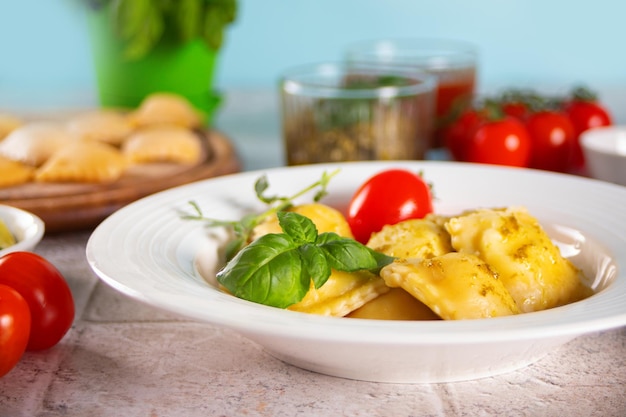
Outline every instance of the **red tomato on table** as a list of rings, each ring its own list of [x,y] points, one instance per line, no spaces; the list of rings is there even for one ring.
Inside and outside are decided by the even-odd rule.
[[[63,276],[52,264],[42,257],[34,253],[26,252],[12,252],[0,258],[0,283],[12,287],[24,298],[30,310],[31,317],[30,336],[26,350],[43,350],[54,346],[66,334],[73,322],[75,312],[73,296]]]
[[[0,284],[0,378],[8,373],[20,360],[26,348],[29,338],[30,333],[31,317],[29,308],[27,303],[21,295],[15,290],[8,286]]]
[[[470,136],[483,120],[483,115],[478,111],[474,109],[468,109],[461,114],[451,125],[446,128],[444,136],[445,145],[454,159],[458,161],[464,161],[466,158],[466,153],[469,141],[470,141]]]
[[[363,183],[353,196],[348,206],[347,219],[356,240],[364,244],[368,241],[372,233],[380,231],[384,225],[397,223],[404,220],[422,218],[433,211],[432,198],[429,186],[419,174],[403,169],[389,169],[376,174]]]
[[[566,172],[569,170],[574,144],[576,138],[573,125],[567,115],[561,112],[549,110],[544,110],[531,114],[528,118],[526,124],[532,143],[532,152],[529,167],[539,169],[561,172]]]
[[[520,121],[509,116],[499,119],[486,121],[480,124],[471,136],[466,153],[466,160],[471,162],[515,166],[520,167],[527,167],[530,159],[531,151],[531,140],[524,124]]]
[[[580,134],[587,130],[595,127],[608,126],[612,124],[612,119],[608,111],[598,102],[594,100],[585,100],[575,98],[564,105],[564,110],[573,124],[575,136],[574,146],[572,158],[572,165],[576,168],[580,168],[584,166],[584,157],[580,143]]]

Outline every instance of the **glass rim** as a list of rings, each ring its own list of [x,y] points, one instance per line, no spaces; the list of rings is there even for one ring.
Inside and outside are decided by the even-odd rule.
[[[366,63],[352,63],[340,61],[338,62],[321,62],[299,65],[285,70],[280,78],[281,91],[294,95],[331,98],[368,98],[375,99],[389,97],[405,97],[434,92],[437,85],[437,77],[424,71],[417,71],[409,69],[405,66],[391,64],[385,65]],[[397,86],[378,86],[363,88],[353,88],[347,89],[338,84],[330,84],[312,81],[310,78],[314,76],[334,80],[340,80],[341,75],[350,75],[350,70],[354,70],[361,74],[373,75],[398,76],[410,81],[409,84]]]
[[[476,45],[467,41],[443,38],[391,38],[387,39],[363,40],[348,45],[345,49],[345,57],[348,62],[380,63],[391,64],[418,68],[423,70],[428,69],[443,69],[475,66],[478,58],[478,49]]]

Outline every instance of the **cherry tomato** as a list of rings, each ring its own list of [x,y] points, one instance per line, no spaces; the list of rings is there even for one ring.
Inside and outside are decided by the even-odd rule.
[[[54,346],[68,331],[73,321],[75,312],[73,296],[63,276],[52,264],[42,257],[36,254],[28,252],[12,252],[0,258],[0,284],[4,284],[13,288],[22,295],[29,307],[31,315],[31,330],[27,350],[43,350]]]
[[[486,121],[480,124],[478,128],[474,131],[467,149],[466,157],[469,162],[505,165],[523,167],[527,167],[530,159],[531,151],[531,140],[524,124],[520,121],[509,116],[499,119]]]
[[[483,119],[482,113],[474,109],[468,109],[461,114],[445,131],[444,136],[445,145],[454,159],[458,161],[464,161],[466,158],[466,151],[470,138],[470,134],[476,129]]]
[[[528,107],[525,103],[521,102],[507,102],[503,103],[501,107],[503,112],[507,115],[523,121],[529,116],[530,112]]]
[[[574,128],[569,118],[563,113],[556,111],[548,110],[544,110],[532,114],[528,118],[526,124],[532,143],[532,152],[530,162],[530,167],[540,169],[561,172],[566,172],[569,170],[575,138]]]
[[[389,169],[373,176],[360,186],[353,196],[348,206],[347,219],[356,240],[365,244],[369,239],[372,233],[380,231],[387,224],[391,225],[407,219],[422,218],[433,211],[432,198],[429,186],[419,174],[403,169]]]
[[[29,339],[31,322],[31,314],[27,303],[19,292],[8,286],[0,284],[0,378],[8,373],[18,362],[21,358],[26,348]]]
[[[596,101],[578,99],[574,99],[565,104],[564,110],[569,117],[573,125],[576,139],[574,142],[574,148],[572,158],[572,165],[576,168],[584,167],[585,162],[584,157],[580,143],[580,134],[586,130],[596,127],[607,126],[612,124],[612,119],[609,113],[600,103]]]

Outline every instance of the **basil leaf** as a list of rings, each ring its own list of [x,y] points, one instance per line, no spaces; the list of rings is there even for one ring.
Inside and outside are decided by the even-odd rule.
[[[202,5],[202,0],[178,0],[177,6],[174,10],[174,17],[179,36],[182,41],[189,41],[198,36],[200,32]]]
[[[336,233],[328,232],[318,236],[317,244],[324,252],[330,266],[335,269],[348,272],[353,272],[359,270],[376,270],[391,262],[394,258],[379,254],[375,255],[374,251],[358,242],[353,239],[340,237]]]
[[[261,237],[242,249],[217,275],[217,280],[234,295],[242,299],[280,308],[285,308],[300,301],[305,295],[309,289],[311,279],[307,272],[297,246],[290,237],[285,234],[269,234]]]
[[[305,267],[313,282],[316,289],[318,289],[327,282],[332,272],[323,250],[317,246],[310,244],[306,244],[300,247],[301,256],[304,262]]]
[[[115,33],[121,38],[126,40],[135,36],[141,30],[141,26],[143,25],[147,15],[149,15],[152,6],[150,0],[113,0],[111,4],[111,9],[113,28]]]
[[[226,23],[223,19],[222,12],[219,7],[209,2],[205,8],[202,35],[205,42],[210,49],[217,50],[221,47],[223,40],[223,30]]]
[[[270,204],[274,202],[280,198],[273,196],[265,196],[264,193],[269,187],[269,183],[266,175],[261,175],[256,181],[254,185],[255,194],[260,201],[265,203]]]
[[[308,218],[297,213],[281,211],[277,213],[279,224],[284,232],[292,238],[296,244],[300,245],[308,243],[315,243],[318,233],[315,224]]]

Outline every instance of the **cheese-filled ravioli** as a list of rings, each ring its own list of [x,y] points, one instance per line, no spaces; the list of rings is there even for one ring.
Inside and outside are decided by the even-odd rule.
[[[404,258],[431,258],[452,251],[450,236],[443,226],[437,224],[431,221],[423,219],[413,219],[403,221],[393,225],[385,225],[382,230],[373,234],[367,244],[372,249],[390,256]]]
[[[130,115],[132,123],[137,127],[141,127],[164,124],[171,124],[190,129],[200,127],[201,123],[201,118],[199,113],[191,104],[187,99],[177,94],[161,92],[148,95],[142,102],[139,107]]]
[[[200,161],[202,154],[202,145],[200,139],[197,134],[187,129],[171,125],[166,126],[155,126],[139,130],[132,134],[122,145],[122,151],[130,163],[143,163],[170,162],[182,164],[194,164]]]
[[[455,252],[451,252],[443,255],[428,259],[399,259],[382,268],[380,274],[389,287],[400,287],[422,302],[440,317],[447,320],[464,319],[474,319],[513,315],[519,312],[516,304],[512,297],[494,271],[485,262],[475,255]]]
[[[10,133],[17,128],[23,124],[22,120],[12,115],[8,114],[0,113],[0,142]]]
[[[22,184],[27,182],[32,178],[34,171],[33,167],[0,156],[0,188]]]
[[[127,166],[125,159],[117,149],[110,145],[98,142],[82,141],[76,141],[56,152],[35,172],[35,180],[42,182],[108,182],[116,180],[122,176]]]
[[[481,209],[450,219],[445,226],[451,236],[452,245],[457,251],[478,255],[495,270],[522,312],[538,311],[570,303],[590,295],[591,290],[581,283],[582,273],[567,259],[562,256],[559,250],[535,218],[529,214],[525,208],[511,207],[504,209]]]
[[[39,166],[45,162],[51,155],[59,149],[74,141],[72,137],[62,124],[52,122],[41,121],[27,123],[13,130],[5,139],[0,142],[0,155],[12,160],[24,163],[33,166]]]
[[[118,146],[134,131],[127,115],[117,111],[104,109],[89,112],[77,115],[68,120],[67,124],[67,128],[69,132],[84,140],[94,140]]]

